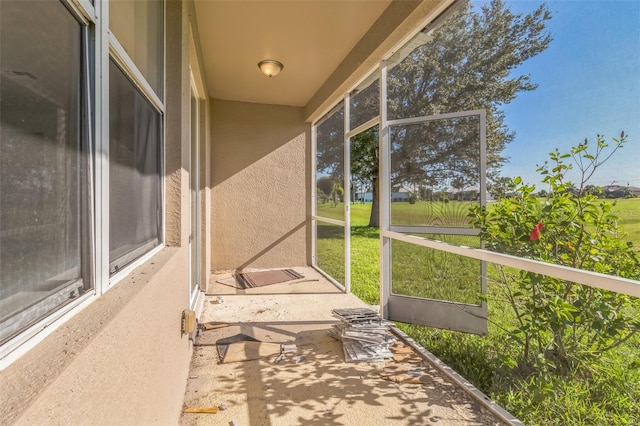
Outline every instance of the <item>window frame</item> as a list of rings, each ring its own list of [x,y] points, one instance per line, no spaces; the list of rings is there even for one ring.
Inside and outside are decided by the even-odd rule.
[[[0,346],[0,370],[37,344],[53,331],[60,324],[73,316],[87,305],[92,302],[97,293],[95,235],[95,209],[96,191],[94,178],[95,128],[96,114],[94,98],[97,79],[95,70],[96,50],[92,43],[98,33],[98,24],[93,6],[86,0],[58,0],[79,24],[81,33],[78,111],[79,124],[78,129],[81,151],[79,162],[81,169],[82,182],[78,191],[79,200],[77,205],[80,210],[79,227],[80,236],[79,249],[81,276],[64,288],[80,285],[85,291],[65,303],[57,305],[39,317],[17,328]],[[32,309],[39,302],[26,309]]]
[[[136,268],[144,263],[165,247],[166,223],[165,214],[166,210],[165,179],[165,125],[166,114],[164,100],[159,97],[109,28],[109,2],[102,2],[102,14],[107,17],[103,30],[104,35],[103,43],[107,52],[103,55],[102,70],[104,76],[102,90],[107,94],[102,97],[102,128],[101,148],[108,156],[102,158],[102,186],[101,203],[102,227],[101,231],[102,243],[102,260],[103,264],[102,277],[102,293],[106,292]],[[129,255],[125,265],[114,273],[110,274],[111,266],[109,240],[110,225],[109,210],[110,205],[109,170],[109,145],[110,141],[109,126],[109,95],[110,91],[109,82],[109,65],[111,61],[119,68],[132,84],[139,94],[143,96],[160,116],[159,135],[159,169],[158,174],[161,212],[160,217],[160,234],[158,238],[158,244],[148,243],[132,251]],[[162,57],[163,78],[161,92],[166,94],[166,2],[163,0],[163,22]]]
[[[111,247],[109,254],[109,272],[110,276],[114,276],[134,262],[139,258],[152,251],[161,244],[163,240],[162,231],[162,213],[159,218],[160,220],[159,233],[155,238],[148,241],[131,250],[126,250],[122,253],[118,254],[115,258],[111,259]],[[157,160],[158,172],[158,204],[163,209],[162,194],[163,192],[162,187],[161,156],[161,147],[163,144],[162,119],[162,115],[147,98],[140,91],[136,85],[129,77],[125,71],[121,69],[115,61],[111,57],[110,66],[111,73],[111,65],[121,73],[120,77],[124,78],[127,83],[129,83],[133,93],[141,97],[142,101],[146,103],[153,113],[157,114],[158,121],[157,126],[158,138],[157,155],[153,160]],[[134,139],[133,143],[134,147],[139,141]],[[109,202],[111,205],[111,198],[109,198]],[[114,88],[110,86],[110,91]],[[137,126],[137,121],[133,126]],[[139,123],[144,126],[145,123]],[[111,225],[108,230],[111,231]],[[108,143],[111,144],[111,139]],[[111,192],[108,196],[111,197]],[[110,102],[112,98],[110,95]]]
[[[9,365],[43,340],[60,326],[109,290],[136,268],[146,262],[163,248],[166,235],[165,142],[166,114],[165,107],[166,85],[166,1],[162,1],[162,26],[163,34],[161,44],[162,60],[161,64],[163,76],[158,96],[109,29],[109,1],[92,2],[88,0],[59,0],[82,27],[81,65],[81,92],[79,101],[82,142],[85,149],[82,158],[86,183],[80,189],[81,202],[87,205],[82,210],[80,250],[81,254],[82,282],[91,284],[90,288],[70,302],[56,308],[24,327],[0,346],[0,371]],[[140,256],[113,275],[109,275],[109,231],[110,227],[109,208],[109,135],[109,65],[112,59],[140,94],[159,115],[159,169],[158,173],[161,214],[159,244],[151,249],[140,250]]]
[[[190,109],[190,118],[189,195],[189,294],[189,306],[193,308],[195,304],[202,285],[200,273],[202,267],[201,238],[202,240],[201,223],[201,205],[202,203],[200,191],[201,187],[200,172],[201,166],[200,162],[201,158],[200,146],[202,121],[201,120],[201,111],[200,97],[194,75],[192,70],[190,70],[190,97],[189,101]]]

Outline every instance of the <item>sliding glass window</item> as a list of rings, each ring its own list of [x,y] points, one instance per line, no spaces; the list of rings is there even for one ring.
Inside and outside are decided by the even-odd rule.
[[[109,197],[110,233],[110,274],[115,273],[124,266],[160,243],[162,232],[162,209],[160,164],[161,160],[161,115],[136,88],[115,63],[111,61],[109,70],[110,82],[110,100],[109,104],[110,128],[110,159],[109,178],[110,192]]]
[[[89,269],[90,249],[91,191],[88,148],[90,141],[86,118],[91,115],[87,108],[85,52],[86,30],[61,2],[53,1],[2,2],[0,17],[0,139],[0,345],[42,318],[68,305],[92,288]]]
[[[163,92],[164,78],[164,2],[160,0],[121,0],[109,2],[109,19],[111,59],[109,69],[109,274],[114,274],[161,243],[163,218],[162,197]]]
[[[136,66],[159,98],[163,98],[164,56],[164,5],[162,0],[118,0],[109,2],[109,10],[110,18],[109,27],[126,53]]]

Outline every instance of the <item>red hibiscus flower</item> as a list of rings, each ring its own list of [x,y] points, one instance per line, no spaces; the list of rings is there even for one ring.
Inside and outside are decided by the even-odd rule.
[[[535,241],[539,239],[540,237],[540,232],[543,227],[544,227],[544,222],[540,222],[535,225],[530,234],[530,239],[531,241]]]

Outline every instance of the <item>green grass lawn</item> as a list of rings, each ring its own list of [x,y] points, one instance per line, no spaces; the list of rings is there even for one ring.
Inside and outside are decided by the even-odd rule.
[[[492,299],[495,292],[489,283],[489,336],[485,337],[434,329],[423,326],[399,324],[402,329],[528,425],[640,424],[640,338],[636,337],[594,361],[592,367],[593,373],[588,377],[553,377],[542,385],[533,377],[514,378],[509,370],[504,368],[503,357],[511,350],[510,343],[501,329],[513,320],[504,306]],[[351,288],[353,293],[369,304],[379,304],[379,230],[367,226],[371,207],[371,203],[351,205]],[[437,291],[424,287],[424,277],[433,275],[433,262],[451,266],[449,272],[463,270],[457,259],[445,259],[419,246],[394,248],[396,269],[411,269],[412,279],[392,271],[395,286],[393,292],[426,297],[452,297],[457,300],[471,302],[477,296],[468,290],[444,285]],[[465,223],[462,212],[467,210],[467,203],[448,203],[452,206],[430,206],[425,202],[413,204],[399,202],[392,204],[392,214],[395,223],[412,224],[426,224],[423,215],[427,210],[440,214],[443,222],[452,225]],[[614,209],[619,218],[619,226],[624,238],[640,248],[640,199],[618,200]],[[344,273],[344,268],[339,265],[345,261],[340,249],[343,245],[342,227],[331,227],[340,229],[336,238],[330,238],[331,232],[322,232],[326,237],[317,243],[322,249],[325,265],[332,264],[337,274]],[[342,220],[343,204],[333,208],[328,204],[318,206],[319,215]],[[465,270],[475,271],[474,267],[468,265]],[[467,279],[471,281],[475,278],[472,273]]]
[[[635,198],[631,199],[617,200],[614,210],[619,219],[619,226],[623,233],[622,238],[627,241],[631,241],[639,252],[640,250],[640,198]]]

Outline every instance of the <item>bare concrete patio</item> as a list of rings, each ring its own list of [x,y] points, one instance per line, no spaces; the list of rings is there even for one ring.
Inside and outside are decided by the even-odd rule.
[[[355,296],[342,293],[312,268],[301,267],[293,269],[303,274],[308,281],[280,284],[246,290],[240,290],[215,282],[220,276],[213,276],[199,322],[219,321],[229,323],[228,327],[203,332],[196,340],[184,402],[186,407],[227,407],[216,414],[201,414],[183,413],[180,420],[183,425],[405,425],[427,424],[450,425],[501,425],[507,423],[439,370],[425,356],[411,367],[425,372],[419,384],[398,383],[382,378],[385,363],[345,363],[341,344],[326,333],[337,321],[331,314],[332,309],[368,306]],[[215,341],[239,333],[249,335],[266,342],[295,343],[298,349],[276,364],[274,356],[242,362],[219,363]],[[222,295],[223,303],[215,303],[218,295]],[[392,361],[386,368],[395,368]]]

